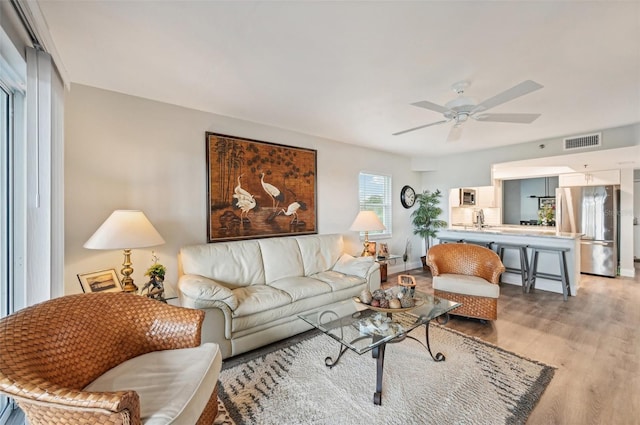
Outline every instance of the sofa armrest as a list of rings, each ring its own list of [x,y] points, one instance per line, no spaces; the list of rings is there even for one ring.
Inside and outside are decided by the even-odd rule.
[[[180,292],[190,299],[197,303],[196,308],[218,307],[222,301],[232,311],[236,309],[238,305],[237,298],[231,289],[211,279],[197,275],[184,275],[179,278],[178,287]]]
[[[366,278],[368,283],[368,287],[371,292],[381,287],[381,282],[380,263],[374,262],[368,270]]]

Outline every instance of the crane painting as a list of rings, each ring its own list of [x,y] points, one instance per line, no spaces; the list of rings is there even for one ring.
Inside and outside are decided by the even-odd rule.
[[[317,233],[316,178],[317,150],[290,146],[220,134],[206,132],[208,192],[207,196],[208,214],[207,235],[210,242]]]

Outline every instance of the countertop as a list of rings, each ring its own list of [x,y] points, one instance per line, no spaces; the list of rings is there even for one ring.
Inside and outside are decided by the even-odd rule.
[[[481,229],[471,225],[454,225],[447,229],[441,229],[447,231],[456,232],[477,233],[503,235],[534,236],[535,237],[548,237],[568,239],[578,239],[583,235],[579,233],[558,232],[554,227],[538,226],[503,225],[490,226],[486,226]]]

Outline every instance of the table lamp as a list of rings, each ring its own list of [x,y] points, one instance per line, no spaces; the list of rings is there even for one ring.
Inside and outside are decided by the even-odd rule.
[[[369,256],[374,255],[369,250],[368,231],[374,231],[385,230],[386,228],[380,220],[374,211],[360,211],[349,229],[353,231],[365,231],[364,244],[364,249],[361,256]]]
[[[113,249],[124,249],[124,258],[123,267],[121,271],[122,275],[123,291],[128,292],[136,292],[138,288],[134,283],[131,275],[133,271],[131,260],[131,249],[136,248],[142,248],[165,244],[164,240],[151,223],[143,212],[138,210],[116,210],[109,217],[96,231],[83,246],[88,249],[98,249],[102,250]]]

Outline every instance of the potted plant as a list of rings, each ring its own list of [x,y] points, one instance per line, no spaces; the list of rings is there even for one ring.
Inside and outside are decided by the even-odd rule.
[[[426,256],[431,244],[431,238],[436,237],[436,230],[447,226],[448,222],[438,219],[443,210],[438,206],[442,195],[439,190],[432,192],[426,190],[422,193],[416,195],[416,202],[418,206],[411,214],[412,222],[414,228],[413,233],[423,238],[425,242],[425,256],[421,257],[424,270],[427,270]]]

